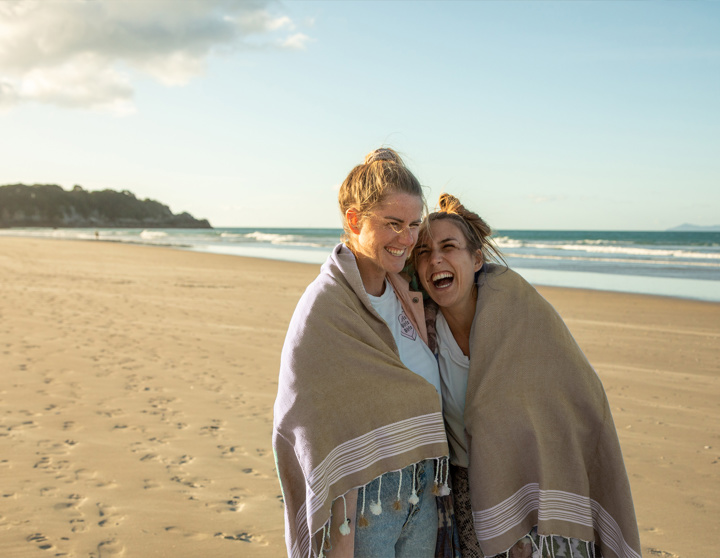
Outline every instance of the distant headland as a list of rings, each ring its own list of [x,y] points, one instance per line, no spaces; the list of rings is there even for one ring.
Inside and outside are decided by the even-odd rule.
[[[666,230],[672,232],[720,232],[720,225],[702,226],[691,224],[686,223]]]
[[[165,228],[212,228],[207,219],[197,219],[187,212],[173,214],[169,207],[157,201],[149,199],[141,200],[128,190],[118,191],[111,190],[89,191],[77,185],[71,190],[67,191],[57,185],[34,185],[14,184],[0,186],[0,228],[19,227],[60,227]]]

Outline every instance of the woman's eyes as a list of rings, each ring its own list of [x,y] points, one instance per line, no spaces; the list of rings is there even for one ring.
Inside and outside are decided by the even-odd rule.
[[[415,230],[419,229],[421,223],[417,222],[410,223],[406,228],[403,224],[396,222],[387,222],[386,226],[393,230],[395,233],[399,234],[403,232],[407,228],[411,230]]]

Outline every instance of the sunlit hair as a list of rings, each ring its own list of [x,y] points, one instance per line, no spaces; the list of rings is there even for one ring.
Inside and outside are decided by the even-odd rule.
[[[352,169],[340,187],[338,198],[340,211],[343,216],[343,227],[345,232],[342,239],[346,244],[352,248],[352,234],[344,217],[348,209],[355,209],[361,217],[367,215],[390,195],[400,193],[404,193],[416,196],[421,200],[424,208],[426,204],[422,188],[418,180],[406,166],[397,152],[389,148],[379,148],[368,154],[363,164],[358,165]]]
[[[465,208],[458,198],[444,192],[440,197],[438,202],[439,210],[428,215],[421,226],[419,234],[418,242],[412,256],[413,263],[417,268],[417,248],[426,243],[431,236],[431,230],[430,226],[433,221],[448,220],[456,224],[463,234],[468,252],[475,253],[478,249],[482,253],[483,261],[490,261],[501,262],[506,265],[505,261],[500,251],[491,239],[492,229],[479,215]]]

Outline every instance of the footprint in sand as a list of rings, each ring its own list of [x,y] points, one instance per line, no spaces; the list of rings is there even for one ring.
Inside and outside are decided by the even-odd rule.
[[[244,468],[243,470],[242,468],[242,473],[251,475],[255,477],[262,478],[268,478],[266,474],[265,476],[264,474],[259,472],[252,468]]]
[[[200,532],[189,530],[184,529],[180,527],[174,526],[168,526],[164,528],[166,532],[170,533],[194,540],[201,540],[206,539],[209,535]]]
[[[210,479],[199,477],[188,477],[176,475],[169,480],[181,484],[190,488],[205,488],[207,484],[212,484],[212,481]]]
[[[76,533],[81,533],[87,531],[88,527],[84,519],[85,518],[74,518],[69,520],[71,532]]]
[[[203,435],[208,435],[217,436],[221,431],[223,426],[225,426],[226,422],[218,419],[214,419],[211,421],[211,425],[202,427],[199,432]]]
[[[97,411],[96,414],[107,417],[112,418],[119,416],[125,415],[125,413],[123,409],[117,408],[115,409],[106,409],[101,411]]]
[[[218,532],[213,536],[223,538],[227,540],[231,540],[245,542],[255,542],[256,537],[253,535],[246,532],[243,532],[235,534],[226,534],[222,532]]]
[[[51,550],[55,548],[45,535],[41,533],[35,533],[26,537],[26,541],[32,543],[36,544],[39,549],[44,550]]]
[[[54,493],[58,490],[57,487],[51,486],[45,486],[47,487],[42,487],[40,490],[40,495],[44,497],[47,496],[54,496]]]
[[[71,494],[67,496],[66,501],[57,503],[53,507],[54,509],[59,511],[64,510],[76,510],[88,499],[78,494]]]
[[[115,539],[111,539],[100,542],[97,547],[98,554],[98,558],[106,558],[112,556],[119,556],[124,554],[125,550],[124,546]]]
[[[117,526],[125,517],[119,514],[115,508],[101,503],[97,503],[98,513],[101,519],[98,523],[98,526],[102,527]]]
[[[217,448],[221,450],[221,458],[231,459],[230,458],[236,459],[241,456],[246,456],[249,454],[244,447],[240,446],[232,446],[218,445]]]
[[[76,424],[74,421],[65,421],[62,426],[63,430],[75,430],[77,429]]]
[[[143,489],[147,490],[151,489],[160,488],[162,485],[158,482],[152,479],[144,479],[144,484]]]
[[[181,456],[170,461],[169,464],[172,466],[177,466],[189,463],[194,460],[194,457],[186,454]]]
[[[51,440],[41,440],[37,442],[37,446],[41,449],[43,454],[56,455],[66,455],[71,448],[78,443],[69,439],[63,442],[54,442]]]

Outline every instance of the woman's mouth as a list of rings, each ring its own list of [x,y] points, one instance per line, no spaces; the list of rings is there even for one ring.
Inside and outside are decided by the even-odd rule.
[[[391,255],[397,257],[401,257],[405,255],[406,251],[405,249],[398,249],[389,247],[385,247],[385,250]]]
[[[447,288],[453,284],[454,278],[454,274],[445,271],[443,272],[434,273],[431,277],[431,281],[436,289],[443,289]]]

